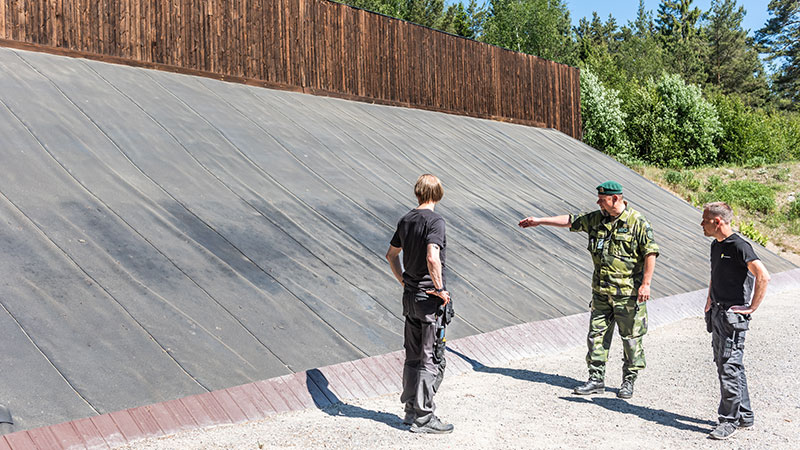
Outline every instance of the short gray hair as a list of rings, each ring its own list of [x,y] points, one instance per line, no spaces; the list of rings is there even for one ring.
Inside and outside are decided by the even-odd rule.
[[[723,202],[713,202],[704,204],[704,211],[708,211],[711,216],[720,218],[722,222],[730,224],[733,217],[733,212],[731,207],[727,203]]]

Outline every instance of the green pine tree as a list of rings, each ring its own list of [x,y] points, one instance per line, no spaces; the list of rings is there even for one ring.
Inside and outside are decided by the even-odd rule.
[[[666,63],[686,80],[692,83],[699,83],[705,81],[705,77],[703,64],[705,47],[703,41],[702,30],[698,25],[701,14],[700,10],[692,5],[692,0],[662,0],[659,6],[656,22],[658,26],[657,29],[665,51]]]
[[[779,70],[773,81],[773,88],[779,98],[781,107],[796,110],[800,110],[800,56],[800,0],[771,0],[768,6],[770,17],[765,26],[756,32],[756,41],[767,51],[770,60],[777,64]]]
[[[747,32],[742,27],[742,21],[746,13],[744,8],[736,4],[736,0],[714,0],[707,16],[706,36],[708,40],[708,50],[705,63],[707,78],[707,82],[717,87],[725,94],[737,93],[751,105],[761,105],[767,94],[767,84],[762,64],[751,40],[747,39]]]

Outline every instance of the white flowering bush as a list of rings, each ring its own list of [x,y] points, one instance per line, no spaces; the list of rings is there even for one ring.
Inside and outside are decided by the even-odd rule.
[[[626,115],[622,109],[622,102],[616,89],[606,88],[594,74],[585,68],[580,73],[581,107],[583,130],[583,139],[586,144],[612,155],[626,157],[630,151],[630,144],[625,135],[625,123]]]

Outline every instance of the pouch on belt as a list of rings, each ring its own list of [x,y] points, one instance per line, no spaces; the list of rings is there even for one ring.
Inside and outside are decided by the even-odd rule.
[[[745,331],[749,329],[749,322],[751,318],[751,314],[740,314],[726,310],[725,315],[726,322],[736,331]]]

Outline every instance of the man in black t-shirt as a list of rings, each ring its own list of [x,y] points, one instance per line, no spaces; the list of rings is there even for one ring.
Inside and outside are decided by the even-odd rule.
[[[442,423],[434,414],[435,407],[433,397],[442,379],[444,367],[443,353],[437,365],[434,354],[437,330],[445,314],[437,314],[441,305],[447,305],[450,301],[450,294],[445,288],[444,272],[446,243],[444,218],[433,210],[443,196],[443,189],[437,177],[424,173],[417,179],[414,192],[420,205],[402,217],[393,236],[386,256],[395,277],[404,286],[403,299],[405,362],[403,372],[403,389],[401,400],[405,406],[404,424],[411,425],[410,431],[421,433],[451,433],[454,425]],[[400,255],[401,251],[403,255],[401,263]]]
[[[753,412],[751,408],[743,361],[745,335],[749,325],[750,315],[755,312],[763,300],[770,277],[768,272],[753,250],[751,245],[740,236],[733,233],[731,226],[732,209],[723,201],[705,204],[701,225],[706,236],[715,238],[711,245],[711,278],[705,311],[708,331],[712,333],[712,344],[715,361],[717,365],[721,394],[721,400],[718,408],[719,424],[709,435],[714,439],[727,439],[738,429],[752,426],[754,422]]]

